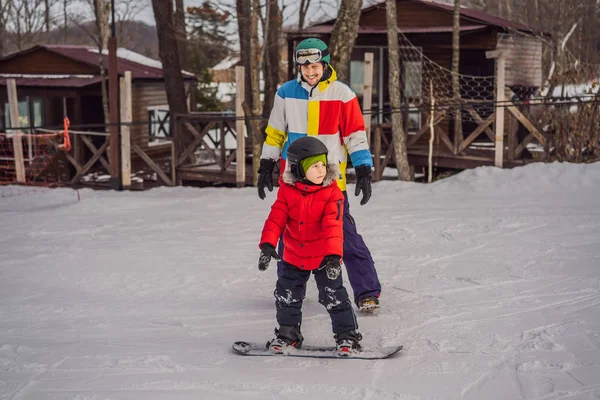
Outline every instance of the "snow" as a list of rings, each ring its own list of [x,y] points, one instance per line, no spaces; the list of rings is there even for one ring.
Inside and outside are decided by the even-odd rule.
[[[594,95],[598,94],[600,87],[598,80],[580,84],[571,84],[559,85],[553,88],[552,97],[556,98],[565,97],[577,97],[579,96],[590,99],[593,99]],[[539,96],[546,97],[549,89],[549,87],[545,87],[541,92]]]
[[[162,70],[162,62],[145,56],[143,55],[125,48],[117,48],[117,57],[123,59],[143,65]],[[98,48],[90,47],[88,49],[89,52],[97,53],[99,52]],[[182,70],[182,73],[193,76],[193,73]],[[107,49],[103,49],[103,54],[108,55],[109,53]]]
[[[0,78],[10,78],[33,79],[70,79],[74,78],[85,79],[91,79],[95,77],[94,75],[78,74],[71,75],[63,74],[48,75],[46,74],[22,74],[4,73],[0,73]]]
[[[212,88],[217,88],[217,92],[216,96],[219,101],[227,103],[235,100],[236,92],[236,86],[235,82],[212,82],[208,85]]]
[[[0,197],[0,241],[3,247],[0,268],[0,399],[38,400],[221,399],[599,399],[600,389],[600,164],[552,164],[535,164],[509,170],[481,167],[429,185],[391,181],[375,182],[372,200],[362,208],[351,194],[352,213],[373,254],[383,286],[382,308],[377,316],[357,315],[366,348],[403,343],[406,348],[388,360],[322,360],[276,357],[245,357],[233,354],[229,347],[236,340],[264,342],[271,337],[275,321],[273,292],[276,276],[274,264],[265,273],[257,270],[257,240],[275,194],[260,202],[254,188],[159,188],[144,192],[80,191],[57,189],[2,187],[13,195]],[[316,287],[311,279],[305,303],[303,331],[307,344],[333,345],[328,315],[317,301]]]
[[[214,70],[227,70],[232,68],[240,61],[240,57],[232,56],[228,56],[219,63],[210,69]]]

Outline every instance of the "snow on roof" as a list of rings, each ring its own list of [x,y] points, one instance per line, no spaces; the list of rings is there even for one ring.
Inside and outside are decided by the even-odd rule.
[[[72,78],[81,79],[90,79],[94,78],[94,75],[77,74],[73,75],[63,74],[51,74],[53,75],[45,74],[26,74],[4,73],[0,73],[0,78],[8,78],[8,79],[12,78],[17,79],[17,78],[24,79],[74,79]]]
[[[161,61],[150,58],[138,53],[125,48],[117,48],[117,57],[123,59],[143,65],[154,68],[162,70],[162,63]],[[90,47],[86,50],[93,53],[97,53],[99,52],[98,48]],[[108,50],[104,48],[102,54],[108,55]],[[185,74],[194,75],[192,72],[184,71],[182,70]]]
[[[231,68],[237,63],[240,61],[240,57],[230,56],[228,56],[212,68],[213,72],[215,70],[227,70]]]

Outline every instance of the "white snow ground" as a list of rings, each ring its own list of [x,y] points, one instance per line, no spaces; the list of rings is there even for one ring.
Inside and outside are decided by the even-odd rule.
[[[378,316],[358,316],[365,347],[402,342],[406,348],[394,358],[379,361],[323,360],[277,357],[243,357],[230,352],[234,340],[267,341],[275,324],[272,293],[276,275],[274,266],[262,273],[257,270],[257,240],[275,193],[260,202],[253,188],[229,189],[164,188],[143,192],[81,191],[81,202],[70,189],[42,190],[0,198],[0,398],[94,400],[117,399],[357,399],[600,399],[600,164],[572,165],[555,163],[505,170],[478,168],[430,185],[384,181],[374,185],[373,199],[363,208],[352,195],[352,211],[375,259],[383,286],[382,308]],[[328,316],[316,299],[316,289],[312,280],[305,302],[303,332],[309,344],[333,344]]]

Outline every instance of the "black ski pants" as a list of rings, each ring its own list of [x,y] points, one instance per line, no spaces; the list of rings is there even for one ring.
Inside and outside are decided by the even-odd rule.
[[[302,320],[302,304],[307,282],[313,272],[319,293],[319,302],[326,307],[331,319],[333,332],[336,334],[344,332],[355,331],[358,327],[353,308],[346,289],[343,285],[342,273],[334,280],[330,280],[327,276],[325,268],[309,271],[300,269],[284,262],[281,269],[274,294],[276,301],[276,317],[278,324],[300,328]]]

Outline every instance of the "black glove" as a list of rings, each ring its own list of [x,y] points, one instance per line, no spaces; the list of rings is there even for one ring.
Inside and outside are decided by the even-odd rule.
[[[266,196],[265,188],[272,192],[273,190],[273,181],[272,177],[273,171],[275,165],[275,161],[271,159],[261,159],[260,161],[259,176],[257,185],[259,198],[264,200]]]
[[[260,252],[258,267],[260,271],[265,271],[268,267],[271,260],[273,258],[280,261],[280,258],[276,251],[274,246],[269,243],[265,243],[261,245],[261,254]]]
[[[355,196],[359,196],[362,189],[363,195],[360,204],[364,205],[368,202],[370,198],[372,193],[371,182],[371,167],[366,165],[355,167],[355,171],[357,179],[355,192]]]
[[[338,255],[329,255],[324,257],[319,269],[325,268],[328,279],[333,280],[337,279],[341,273],[341,257]]]

